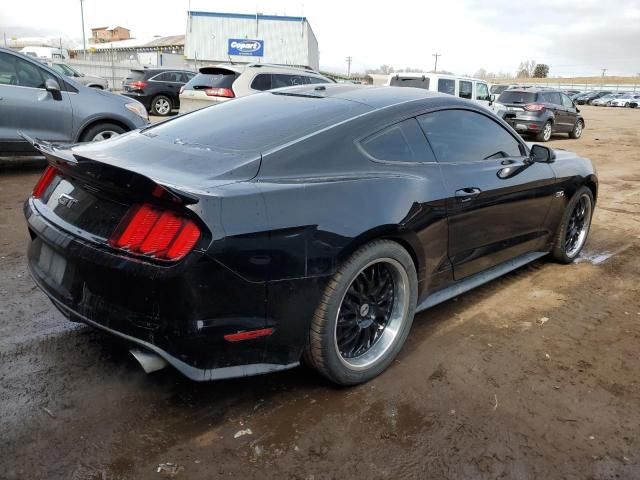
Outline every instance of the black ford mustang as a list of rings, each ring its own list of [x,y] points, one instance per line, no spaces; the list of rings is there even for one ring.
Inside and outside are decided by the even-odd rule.
[[[536,145],[529,147],[506,123],[468,101],[413,88],[328,86],[298,87],[253,95],[211,107],[100,143],[64,147],[32,140],[50,163],[24,207],[31,240],[28,255],[32,278],[66,316],[124,338],[136,345],[138,358],[148,371],[168,363],[193,380],[207,380],[258,374],[295,367],[303,359],[337,384],[362,383],[383,371],[398,353],[409,333],[414,314],[548,254],[564,264],[575,259],[585,243],[597,194],[597,178],[590,162],[573,154]]]

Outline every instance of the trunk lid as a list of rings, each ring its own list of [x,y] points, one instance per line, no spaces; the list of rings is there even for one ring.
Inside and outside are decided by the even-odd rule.
[[[45,218],[72,234],[94,242],[105,243],[112,235],[132,205],[148,202],[165,205],[171,208],[180,209],[197,203],[214,189],[223,185],[251,179],[257,175],[261,158],[258,152],[218,152],[213,149],[190,148],[183,145],[166,144],[134,132],[109,141],[78,146],[60,146],[25,137],[38,150],[42,153],[56,170],[55,176],[38,200],[36,207]],[[131,142],[131,135],[138,137],[135,142]]]

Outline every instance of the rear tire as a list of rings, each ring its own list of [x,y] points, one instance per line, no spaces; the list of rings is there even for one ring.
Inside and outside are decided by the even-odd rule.
[[[594,199],[591,191],[588,187],[583,186],[574,194],[567,205],[557,232],[552,253],[552,257],[558,262],[564,264],[572,263],[577,258],[586,242],[590,228],[592,218],[594,203]]]
[[[170,98],[164,95],[159,95],[154,97],[151,103],[151,114],[159,116],[169,116],[173,108],[173,103]]]
[[[321,374],[337,384],[344,385],[353,385],[365,382],[377,376],[389,366],[402,347],[409,333],[415,313],[417,298],[417,274],[412,258],[404,248],[395,242],[386,240],[378,240],[370,243],[357,250],[339,269],[326,287],[312,320],[303,359]]]
[[[550,140],[552,132],[552,123],[551,121],[547,121],[543,126],[542,130],[538,133],[536,135],[535,139],[539,142],[546,142]]]
[[[103,122],[95,125],[86,130],[80,137],[80,142],[89,142],[106,140],[126,132],[124,128],[119,125],[107,122]]]
[[[577,139],[580,138],[584,127],[584,123],[583,120],[579,119],[574,126],[573,130],[569,133],[569,137],[573,139]]]

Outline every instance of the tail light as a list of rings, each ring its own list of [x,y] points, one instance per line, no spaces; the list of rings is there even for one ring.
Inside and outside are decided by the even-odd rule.
[[[47,167],[40,178],[33,190],[32,195],[33,198],[41,198],[43,194],[47,188],[51,183],[57,174],[57,170],[51,166],[47,166]]]
[[[130,82],[128,85],[130,88],[142,90],[143,89],[148,85],[148,83],[143,81],[133,81],[135,82]]]
[[[542,104],[538,104],[534,103],[535,104],[528,104],[523,107],[525,111],[537,112],[544,111],[546,107]]]
[[[200,237],[200,230],[193,221],[169,210],[161,210],[148,204],[133,206],[117,228],[109,241],[110,246],[160,259],[177,260],[183,257],[190,252]]]
[[[234,98],[235,96],[233,92],[230,88],[207,88],[204,93],[208,96],[223,97],[230,98]]]

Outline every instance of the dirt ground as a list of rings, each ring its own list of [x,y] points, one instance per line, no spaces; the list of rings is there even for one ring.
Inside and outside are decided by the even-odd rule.
[[[317,479],[349,478],[518,479],[640,479],[640,110],[583,108],[587,128],[579,141],[555,136],[552,146],[575,151],[592,159],[599,170],[601,188],[590,238],[580,262],[566,266],[540,261],[419,315],[403,352],[387,372],[367,384],[353,388],[336,388],[305,367],[267,376],[204,384],[192,383],[170,369],[146,376],[122,344],[85,326],[70,323],[59,314],[28,277],[24,253],[28,238],[21,207],[38,176],[38,172],[0,173],[0,479],[161,479],[264,478]],[[157,472],[159,464],[173,463],[178,473]]]

